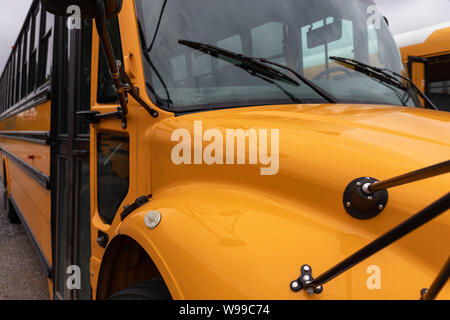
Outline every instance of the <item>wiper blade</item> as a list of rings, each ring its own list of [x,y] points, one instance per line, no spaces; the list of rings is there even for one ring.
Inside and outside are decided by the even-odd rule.
[[[251,73],[253,72],[267,77],[271,79],[274,79],[298,86],[300,85],[297,81],[279,71],[274,68],[270,67],[256,59],[224,49],[214,46],[207,44],[185,40],[179,40],[178,42],[183,45],[187,46],[218,58],[225,61],[229,62]]]
[[[249,66],[251,68],[256,66],[258,70],[270,71],[271,75],[265,74],[263,75],[273,78],[275,73],[277,79],[281,80],[282,79],[300,86],[298,82],[281,72],[273,68],[268,67],[267,63],[289,71],[306,84],[327,101],[331,103],[336,103],[337,101],[335,97],[300,74],[293,69],[288,67],[268,60],[264,58],[259,58],[251,57],[236,53],[225,49],[210,45],[186,40],[179,40],[179,43],[215,56],[221,59],[234,64],[247,70]],[[242,64],[236,64],[236,62],[241,62]],[[257,71],[255,68],[251,71]]]
[[[393,76],[387,73],[382,69],[365,64],[356,60],[333,56],[329,59],[339,62],[338,63],[356,71],[386,83],[402,90],[407,90],[407,87],[403,83]]]
[[[434,104],[416,85],[411,79],[388,69],[371,66],[356,60],[340,57],[333,56],[329,58],[346,67],[349,68],[390,85],[407,92],[409,88],[408,86],[401,82],[398,78],[400,78],[406,81],[411,85],[415,92],[421,96],[432,109],[438,110]]]

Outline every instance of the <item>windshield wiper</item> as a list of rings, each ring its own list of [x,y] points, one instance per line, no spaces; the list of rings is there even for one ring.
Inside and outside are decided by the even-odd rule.
[[[211,45],[185,40],[179,40],[178,42],[183,45],[187,46],[218,58],[225,61],[229,62],[245,70],[263,75],[270,78],[282,81],[289,84],[299,86],[300,84],[295,80],[281,72],[260,62],[253,58],[217,47]]]
[[[380,68],[368,65],[363,63],[356,60],[340,57],[333,56],[328,58],[333,60],[342,65],[346,67],[354,70],[361,73],[395,87],[408,93],[409,87],[402,82],[398,78],[402,79],[409,83],[413,90],[433,109],[438,110],[438,109],[434,104],[416,85],[412,80],[407,77],[385,68]]]
[[[213,56],[223,60],[229,62],[250,72],[258,73],[272,79],[275,79],[299,86],[300,85],[297,81],[274,68],[267,66],[269,64],[285,69],[293,73],[298,78],[309,86],[317,93],[330,103],[336,103],[336,99],[330,94],[319,87],[291,68],[276,63],[263,58],[256,58],[237,53],[211,45],[185,40],[179,40],[179,43]]]
[[[171,100],[169,91],[162,77],[155,66],[154,65],[149,55],[147,50],[143,50],[143,55],[148,64],[149,64],[150,68],[154,70],[155,74],[161,83],[165,91],[167,98],[168,99],[164,99],[159,96],[150,84],[150,83],[146,82],[146,86],[150,91],[153,95],[156,101],[158,106],[165,106],[169,108],[173,105],[173,101]],[[146,42],[144,33],[140,22],[138,22],[139,34],[142,44],[143,47],[146,48]]]

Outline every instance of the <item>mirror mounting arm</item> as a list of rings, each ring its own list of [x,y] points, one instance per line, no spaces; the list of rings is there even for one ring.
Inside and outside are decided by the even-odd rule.
[[[116,63],[117,68],[119,71],[120,76],[122,77],[125,82],[126,83],[122,86],[126,89],[124,90],[129,93],[138,103],[146,109],[146,110],[152,117],[157,118],[159,115],[158,111],[157,111],[152,108],[140,97],[138,88],[134,86],[134,84],[133,83],[124,69],[120,60],[117,60]]]
[[[106,13],[105,2],[102,0],[96,0],[96,13],[95,20],[97,31],[99,35],[99,38],[103,48],[109,68],[111,76],[112,77],[120,105],[122,114],[124,117],[128,114],[128,110],[127,103],[125,96],[125,91],[120,79],[120,74],[116,65],[115,58],[109,34],[107,30],[106,17]]]

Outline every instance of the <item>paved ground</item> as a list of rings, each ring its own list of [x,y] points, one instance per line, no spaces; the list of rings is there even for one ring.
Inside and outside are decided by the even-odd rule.
[[[46,300],[49,298],[47,281],[43,271],[43,267],[22,225],[13,225],[9,224],[4,207],[3,194],[3,188],[0,186],[0,300]]]

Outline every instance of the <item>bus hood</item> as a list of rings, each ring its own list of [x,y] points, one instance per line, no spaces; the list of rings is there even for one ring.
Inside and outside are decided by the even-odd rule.
[[[125,220],[140,227],[149,208],[162,212],[162,224],[154,231],[142,232],[150,238],[153,246],[169,250],[172,254],[161,254],[161,261],[171,266],[170,271],[182,289],[177,296],[195,299],[204,296],[220,299],[242,298],[263,299],[279,298],[294,299],[307,297],[289,290],[289,282],[299,277],[299,267],[305,263],[312,265],[315,277],[444,195],[450,185],[449,174],[390,189],[388,205],[377,217],[364,221],[353,218],[345,210],[342,197],[346,187],[354,178],[370,176],[382,180],[447,160],[450,156],[450,113],[386,106],[328,105],[285,105],[212,111],[168,118],[147,129],[146,134],[150,146],[145,168],[151,168],[149,182],[153,197],[147,208]],[[450,217],[444,214],[327,284],[319,298],[395,299],[417,299],[420,289],[429,286],[444,262],[448,252]],[[266,164],[243,164],[238,165],[214,164],[175,164],[172,158],[173,147],[179,144],[183,133],[191,136],[193,163],[195,156],[195,124],[200,125],[203,137],[210,128],[225,135],[227,129],[256,129],[279,130],[279,170],[274,175],[261,175],[261,170]],[[372,265],[382,269],[382,290],[369,290],[366,284]],[[449,298],[450,291],[445,288],[440,297]],[[205,139],[201,148],[205,151],[211,142]],[[146,174],[141,168],[140,175]]]
[[[288,105],[240,108],[197,113],[166,119],[147,131],[152,143],[151,151],[152,165],[152,188],[155,192],[175,184],[197,183],[201,181],[212,181],[222,184],[240,185],[270,193],[279,193],[285,197],[308,202],[319,199],[325,195],[332,197],[340,204],[343,191],[351,180],[368,176],[381,180],[448,160],[450,156],[450,113],[411,108],[373,105],[342,105]],[[227,146],[227,130],[256,130],[259,147],[267,145],[267,155],[273,154],[270,163],[263,161],[258,152],[257,164],[250,164],[251,152],[246,139],[245,164],[239,163],[236,158],[243,147]],[[441,195],[445,190],[444,185],[437,183],[446,177],[438,177],[399,188],[407,198],[418,195],[408,202],[418,209]],[[210,164],[206,156],[208,147],[215,138],[207,137],[209,132],[220,134],[223,142],[223,164]],[[189,162],[181,162],[180,151],[175,148],[185,139],[189,138]],[[272,133],[278,131],[278,141],[272,141]],[[261,130],[267,130],[266,144]],[[229,156],[234,159],[234,165],[226,161]],[[299,194],[300,189],[308,192]],[[273,147],[278,142],[278,148]]]

